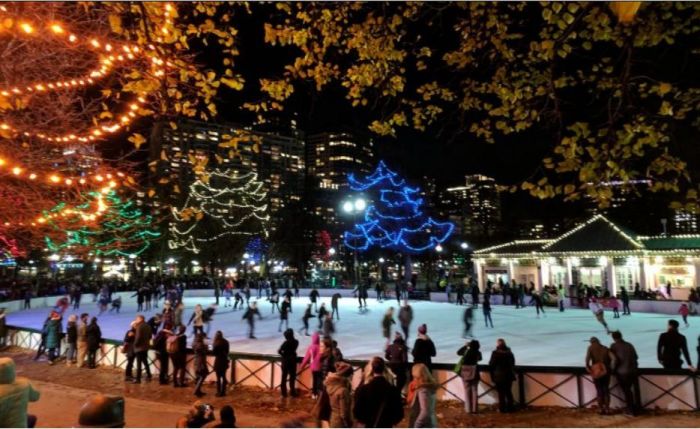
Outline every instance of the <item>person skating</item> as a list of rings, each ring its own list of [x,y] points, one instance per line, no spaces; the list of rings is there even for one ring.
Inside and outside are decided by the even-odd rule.
[[[609,386],[610,380],[610,373],[615,364],[612,359],[613,355],[608,348],[601,344],[597,337],[591,337],[589,341],[590,345],[587,350],[585,361],[585,367],[593,379],[596,390],[597,400],[600,414],[604,415],[609,414],[610,394]]]
[[[282,372],[281,379],[281,391],[282,397],[286,397],[288,391],[287,386],[289,386],[289,392],[292,397],[297,397],[297,392],[295,387],[297,371],[297,351],[299,343],[297,339],[294,338],[294,331],[291,329],[286,329],[284,333],[285,340],[278,350],[278,353],[281,357],[281,368]]]
[[[382,301],[382,286],[380,282],[377,282],[375,286],[376,300],[377,302],[381,303]]]
[[[232,306],[231,299],[233,295],[232,287],[228,287],[231,285],[227,283],[223,291],[224,301],[225,299],[224,307],[230,307]]]
[[[244,308],[243,307],[243,299],[241,293],[238,291],[236,291],[234,296],[235,300],[233,306],[233,311]]]
[[[318,325],[318,329],[322,329],[324,320],[325,320],[327,314],[329,314],[325,306],[325,303],[321,303],[321,305],[319,309],[317,314],[319,323]]]
[[[215,396],[220,397],[227,395],[226,394],[228,382],[226,376],[229,366],[229,358],[230,346],[229,341],[224,338],[222,331],[216,331],[213,343],[212,350],[215,358],[214,363],[214,371],[216,375],[217,392]]]
[[[410,328],[413,318],[413,309],[409,304],[407,299],[404,299],[403,304],[400,308],[398,317],[401,328],[403,332],[405,341],[408,341],[409,336]]]
[[[317,302],[320,295],[318,290],[314,287],[310,292],[309,296],[310,302],[314,308],[315,311],[318,311],[318,304]]]
[[[382,334],[386,341],[385,348],[389,346],[391,334],[392,326],[396,323],[393,317],[394,311],[394,307],[389,307],[386,312],[382,320]]]
[[[604,310],[597,300],[593,295],[589,300],[589,308],[594,315],[597,321],[604,326],[607,334],[610,334],[610,331],[604,317]]]
[[[694,370],[690,357],[687,345],[686,337],[678,332],[679,323],[672,319],[668,321],[667,332],[660,334],[657,346],[657,356],[659,361],[665,369],[681,369],[683,361],[681,360],[681,356],[684,358],[687,365],[691,370]]]
[[[532,302],[533,300],[536,307],[536,315],[538,319],[540,316],[540,311],[546,318],[542,298],[539,292],[535,291],[533,291],[532,296]]]
[[[477,284],[472,284],[471,289],[472,307],[477,308],[478,308],[479,300],[479,292],[480,294],[479,288]]]
[[[279,302],[280,296],[278,291],[274,290],[271,295],[270,299],[271,307],[271,314],[274,314],[276,308],[279,312],[280,311]]]
[[[337,320],[340,320],[339,313],[339,307],[338,309],[339,300],[342,296],[341,294],[337,292],[333,294],[331,298],[331,302],[332,316],[337,316]]]
[[[482,310],[484,315],[485,325],[488,329],[490,322],[490,327],[493,328],[493,323],[491,313],[491,308],[490,297],[488,294],[484,294],[484,300],[482,304]]]
[[[393,343],[387,347],[385,354],[385,358],[390,369],[396,376],[396,387],[402,392],[407,379],[408,363],[408,349],[405,341],[399,332],[395,332]]]
[[[194,365],[193,369],[196,377],[194,395],[198,397],[202,397],[206,394],[201,390],[205,379],[209,373],[207,365],[207,352],[208,348],[206,342],[206,338],[203,333],[195,334],[195,338],[193,342],[192,348],[194,356]]]
[[[103,341],[100,327],[97,323],[97,318],[93,316],[86,329],[87,345],[87,353],[88,367],[94,369],[96,366],[96,358],[97,352],[101,347]]]
[[[414,359],[414,363],[423,363],[430,369],[432,369],[432,357],[436,357],[436,349],[434,343],[427,334],[427,324],[421,324],[418,329],[418,337],[415,341],[412,353]]]
[[[203,309],[200,304],[196,304],[193,313],[188,321],[187,326],[193,323],[193,335],[197,335],[199,333],[204,334],[204,330]]]
[[[118,298],[113,299],[111,303],[111,307],[109,311],[110,314],[113,310],[114,311],[118,314],[120,313],[120,309],[122,305],[122,301],[121,297],[116,297]]]
[[[631,315],[629,304],[630,302],[630,298],[627,291],[625,287],[621,287],[621,299],[623,307],[623,315]]]
[[[294,295],[291,289],[289,288],[288,287],[285,291],[285,292],[283,295],[283,299],[288,299],[290,303],[291,304],[293,296]],[[290,308],[290,313],[292,312],[291,309],[291,305]]]
[[[207,337],[209,337],[209,334],[214,315],[217,309],[217,304],[211,304],[210,306],[203,310],[202,315],[202,321],[204,324],[204,332]]]
[[[322,332],[323,332],[324,337],[330,338],[331,337],[335,334],[335,326],[334,324],[332,315],[329,313],[327,313],[325,318],[323,322]]]
[[[608,300],[608,306],[612,309],[613,313],[613,318],[620,318],[619,309],[619,303],[617,299],[613,294]]]
[[[242,320],[246,320],[248,324],[248,339],[255,339],[257,338],[254,336],[255,320],[256,315],[260,321],[262,317],[258,311],[256,302],[252,302],[247,309],[242,318]]]
[[[146,374],[146,380],[151,381],[151,373],[148,358],[148,352],[152,335],[151,327],[146,323],[143,315],[137,315],[134,321],[135,336],[134,343],[134,351],[136,359],[136,375],[133,383],[137,384],[141,383],[142,367]]]
[[[143,288],[139,288],[131,297],[136,297],[137,299],[137,312],[139,312],[143,311],[144,299],[144,293],[145,293]]]
[[[681,316],[686,328],[690,327],[689,326],[688,322],[689,308],[687,304],[688,303],[683,302],[680,306],[678,312]]]
[[[317,332],[312,335],[311,344],[307,349],[304,357],[299,367],[302,371],[308,362],[312,375],[312,399],[316,400],[321,391],[322,385],[322,368],[321,361],[320,338],[320,334]]]
[[[465,310],[463,316],[464,329],[463,338],[470,338],[472,335],[473,317],[473,308],[469,305]]]
[[[489,364],[489,369],[492,381],[495,383],[498,396],[499,411],[502,413],[508,413],[514,411],[514,401],[512,393],[512,384],[515,379],[515,359],[513,354],[506,344],[504,339],[497,339],[496,349],[492,352]]]
[[[310,335],[308,331],[309,329],[309,320],[315,316],[312,312],[312,305],[313,304],[309,303],[302,318],[302,319],[304,326],[299,332],[300,332],[304,331],[306,336]]]
[[[623,392],[625,398],[626,408],[626,414],[633,416],[637,414],[639,400],[638,381],[638,356],[633,345],[623,340],[622,335],[619,331],[613,331],[612,336],[614,341],[610,348],[611,353],[614,355],[616,364],[614,370],[618,384]]]
[[[560,312],[564,312],[565,308],[566,291],[565,290],[561,284],[558,287],[557,291],[557,295],[559,310]]]
[[[482,355],[480,351],[480,343],[476,340],[472,340],[457,351],[457,355],[461,358],[461,366],[459,369],[459,373],[464,385],[465,397],[464,401],[465,411],[470,414],[476,414],[478,411],[478,388],[480,377],[479,375],[478,364],[482,359]]]
[[[278,332],[282,332],[282,325],[285,324],[285,329],[289,329],[288,316],[291,309],[291,304],[289,298],[285,298],[280,308],[280,324],[279,322]]]

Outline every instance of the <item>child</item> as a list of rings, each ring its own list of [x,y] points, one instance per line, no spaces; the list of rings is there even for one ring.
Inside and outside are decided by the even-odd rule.
[[[113,300],[112,299],[111,308],[109,311],[111,313],[112,311],[116,311],[116,313],[119,313],[120,312],[120,308],[122,304],[121,297],[118,297]]]
[[[235,300],[234,302],[233,309],[235,312],[239,307],[240,304],[240,308],[243,309],[243,302],[242,295],[237,291],[234,296]]]
[[[687,304],[685,302],[681,304],[678,313],[681,315],[686,328],[689,327],[688,321],[687,320],[689,312],[689,308]]]
[[[611,296],[608,300],[608,304],[611,309],[613,310],[614,318],[618,318],[620,317],[618,309],[619,308],[619,304],[617,299],[615,296]]]

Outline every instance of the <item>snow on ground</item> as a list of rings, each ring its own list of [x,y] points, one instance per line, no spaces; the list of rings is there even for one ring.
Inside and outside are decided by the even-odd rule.
[[[474,337],[481,342],[486,363],[497,338],[504,338],[515,353],[517,364],[541,366],[582,366],[589,339],[595,335],[605,343],[611,343],[603,328],[594,318],[589,310],[568,309],[561,314],[557,309],[548,307],[546,316],[537,320],[534,307],[519,309],[494,305],[492,315],[495,328],[484,328],[481,307],[475,311]],[[336,338],[344,356],[353,359],[364,359],[383,354],[384,341],[380,325],[384,313],[389,306],[397,307],[396,299],[380,303],[373,299],[368,300],[369,310],[360,314],[356,299],[342,298],[340,302],[340,321],[336,322]],[[414,310],[414,321],[411,327],[411,346],[419,324],[427,323],[428,334],[436,344],[437,352],[435,362],[454,363],[457,359],[456,350],[464,344],[462,319],[464,308],[453,304],[422,301],[410,302]],[[267,354],[276,354],[283,337],[278,331],[279,314],[270,315],[271,305],[263,299],[258,302],[264,319],[256,322],[256,340],[247,340],[247,324],[241,320],[242,312],[223,307],[223,299],[211,327],[211,336],[217,330],[222,330],[231,343],[231,351]],[[659,367],[656,357],[656,344],[659,334],[665,330],[669,315],[637,313],[614,320],[611,312],[606,312],[606,318],[612,330],[619,329],[626,339],[636,346],[641,367]],[[125,304],[120,314],[105,313],[97,318],[105,338],[121,340],[128,325],[136,314],[135,304]],[[49,310],[41,308],[12,313],[7,316],[8,324],[39,329]],[[698,359],[696,348],[700,331],[700,317],[690,317],[691,328],[681,327],[681,332],[687,337],[693,363]],[[293,300],[293,312],[290,316],[290,326],[298,331],[302,327],[301,317],[309,301],[306,297]],[[189,320],[194,305],[199,303],[206,307],[213,302],[212,298],[186,298],[185,321]],[[85,299],[79,312],[97,313],[96,305]],[[300,340],[299,354],[303,354],[311,338],[297,335]],[[330,310],[330,298],[322,297],[322,301]],[[310,327],[318,326],[317,319],[311,319]],[[156,313],[155,309],[145,314],[147,318]],[[401,330],[397,324],[394,330]]]

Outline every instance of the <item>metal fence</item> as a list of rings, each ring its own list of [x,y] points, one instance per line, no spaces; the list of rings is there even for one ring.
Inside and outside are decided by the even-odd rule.
[[[571,408],[589,407],[595,403],[596,393],[593,380],[583,367],[554,367],[516,366],[517,381],[513,383],[514,398],[522,406],[530,407],[545,406],[555,406]],[[639,370],[638,387],[640,406],[646,409],[700,411],[700,377],[686,370],[670,370],[646,368]],[[277,356],[234,352],[230,354],[230,380],[232,385],[253,386],[269,389],[278,389],[281,383],[281,358]],[[439,384],[438,399],[463,401],[465,395],[462,379],[452,371],[452,364],[434,364],[433,373]],[[98,365],[124,369],[128,360],[121,350],[121,342],[106,339],[97,357]],[[37,349],[42,340],[40,330],[9,326],[8,344],[29,349]],[[497,395],[486,366],[480,366],[479,404],[497,404]],[[367,362],[360,360],[348,360],[354,371],[352,379],[353,387],[359,386],[362,377],[362,370]],[[624,397],[614,377],[611,382],[611,407],[623,406]],[[300,388],[311,390],[311,371],[306,366],[297,376],[297,384]],[[159,366],[153,350],[148,355],[153,374],[159,374]],[[192,352],[188,349],[187,370],[188,377],[194,378]],[[208,357],[208,366],[213,369],[213,356]],[[207,380],[215,380],[215,375],[211,372]]]

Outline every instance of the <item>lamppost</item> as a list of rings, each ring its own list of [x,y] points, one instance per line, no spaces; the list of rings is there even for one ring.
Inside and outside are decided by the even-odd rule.
[[[359,197],[354,200],[347,200],[343,203],[342,207],[344,212],[348,214],[352,215],[353,224],[357,224],[356,223],[357,214],[363,212],[366,208],[366,202],[363,198]],[[353,248],[353,284],[357,285],[360,281],[358,271],[359,267],[358,263],[357,250]]]

